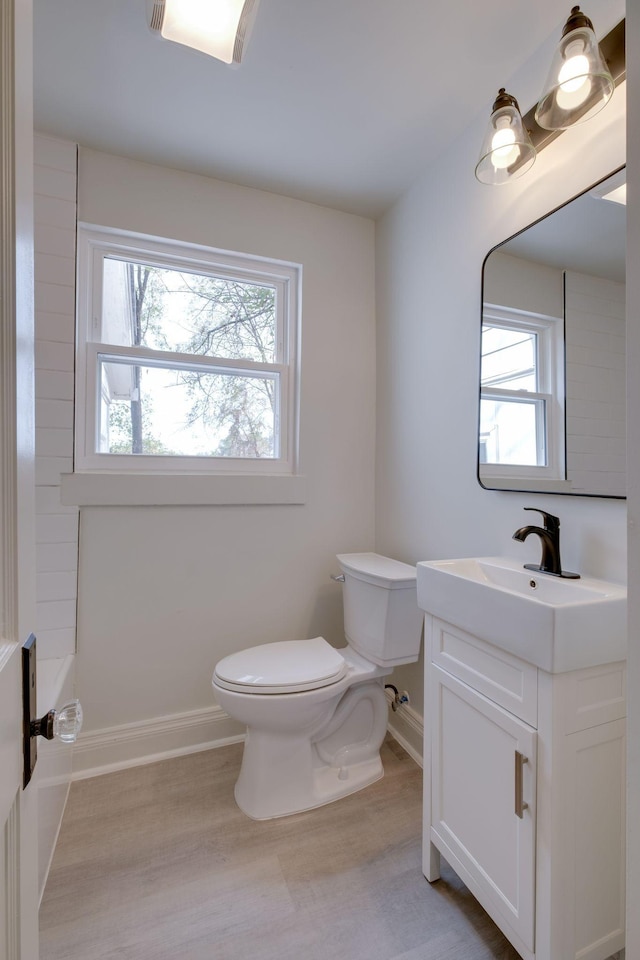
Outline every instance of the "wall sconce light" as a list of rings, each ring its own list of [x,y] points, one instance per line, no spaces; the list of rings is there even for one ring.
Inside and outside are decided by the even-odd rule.
[[[561,39],[556,51],[543,92],[535,112],[536,121],[542,128],[550,130],[565,129],[575,123],[586,120],[598,113],[609,101],[614,91],[614,81],[601,53],[590,19],[576,5],[572,10],[563,30]]]
[[[481,182],[493,185],[505,183],[522,175],[531,167],[535,160],[536,151],[524,126],[517,100],[501,88],[493,105],[490,119],[482,145],[478,162],[475,171],[476,178]]]
[[[608,103],[616,86],[626,78],[625,39],[625,19],[598,43],[590,19],[575,5],[566,23],[540,101],[521,118],[523,130],[533,152],[532,157],[525,152],[504,164],[498,173],[495,161],[500,162],[500,154],[495,150],[487,149],[489,131],[497,132],[494,120],[501,95],[510,99],[517,110],[517,102],[502,90],[493,106],[488,130],[475,172],[478,181],[494,185],[505,183],[517,178],[530,169],[537,154],[573,124],[590,119]]]
[[[187,46],[205,53],[227,64],[240,64],[260,0],[147,0],[147,16],[150,30],[158,36]]]

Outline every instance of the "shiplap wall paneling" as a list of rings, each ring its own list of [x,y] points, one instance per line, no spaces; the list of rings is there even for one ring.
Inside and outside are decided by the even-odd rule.
[[[36,364],[36,477],[37,579],[37,627],[40,656],[46,658],[63,657],[75,651],[76,629],[78,531],[78,509],[60,504],[60,474],[73,469],[76,211],[77,149],[75,144],[36,134],[35,141],[35,284]]]

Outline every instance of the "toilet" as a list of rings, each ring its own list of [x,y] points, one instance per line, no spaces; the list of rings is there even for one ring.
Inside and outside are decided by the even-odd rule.
[[[216,664],[212,682],[215,699],[229,716],[247,725],[241,770],[235,788],[236,803],[245,814],[257,820],[279,817],[315,808],[360,790],[383,776],[380,748],[386,732],[388,711],[383,682],[395,665],[417,661],[419,654],[422,616],[417,605],[415,567],[374,553],[339,554],[337,558],[344,578],[343,598],[346,647],[337,650],[321,637],[264,644],[229,655]]]

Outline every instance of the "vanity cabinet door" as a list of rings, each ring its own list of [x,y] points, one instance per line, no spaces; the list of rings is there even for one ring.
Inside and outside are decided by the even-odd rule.
[[[431,841],[449,862],[512,943],[526,956],[534,952],[536,740],[536,730],[432,663],[430,689],[432,752]]]

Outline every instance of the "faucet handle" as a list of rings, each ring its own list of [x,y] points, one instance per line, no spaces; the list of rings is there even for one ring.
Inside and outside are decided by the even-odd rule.
[[[544,529],[552,533],[556,533],[559,531],[560,523],[560,519],[556,516],[539,509],[540,508],[524,507],[523,509],[527,511],[539,512],[542,515],[544,523]]]

